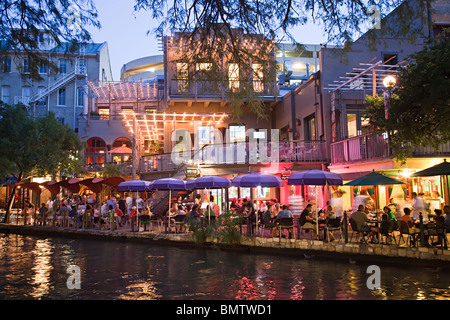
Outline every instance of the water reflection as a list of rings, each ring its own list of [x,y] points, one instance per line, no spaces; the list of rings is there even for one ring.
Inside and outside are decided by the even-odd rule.
[[[52,246],[49,238],[44,240],[37,240],[36,243],[35,248],[32,252],[33,256],[34,255],[32,271],[35,273],[32,279],[31,283],[36,289],[29,294],[35,298],[40,298],[45,295],[49,294],[51,280],[50,278],[53,267],[51,263]]]
[[[203,300],[226,299],[249,300],[259,299],[268,300],[334,299],[343,300],[370,299],[450,299],[450,276],[448,271],[431,268],[415,268],[411,266],[394,266],[380,265],[382,275],[381,290],[367,290],[367,265],[328,260],[326,261],[282,256],[245,254],[215,250],[185,249],[148,244],[89,240],[83,239],[71,240],[63,238],[37,238],[13,235],[1,235],[0,240],[0,299],[100,299],[167,300],[188,299]],[[81,290],[69,290],[66,285],[68,275],[66,271],[69,265],[78,265],[81,271]]]

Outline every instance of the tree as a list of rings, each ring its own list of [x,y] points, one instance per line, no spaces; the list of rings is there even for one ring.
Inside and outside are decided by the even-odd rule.
[[[56,177],[57,174],[70,175],[74,175],[79,165],[79,156],[83,146],[82,142],[78,137],[67,125],[63,125],[57,121],[53,113],[49,113],[45,118],[39,118],[35,120],[30,117],[22,106],[6,106],[0,112],[0,176],[13,175],[19,182],[34,175],[44,176],[49,175]],[[15,187],[8,202],[7,211],[9,216],[9,210],[12,203]]]
[[[389,132],[391,146],[397,159],[404,160],[411,155],[413,148],[431,146],[436,150],[443,144],[450,141],[450,129],[448,125],[450,121],[450,98],[449,94],[450,82],[450,42],[445,34],[432,41],[422,50],[410,56],[407,65],[400,69],[396,87],[391,98],[388,119],[384,115],[384,101],[382,97],[371,98],[367,96],[367,105],[366,116],[378,132]]]
[[[66,47],[68,53],[73,52],[78,49],[80,44],[91,41],[91,36],[86,28],[90,25],[96,27],[100,27],[98,20],[98,14],[95,8],[94,0],[58,0],[54,1],[48,0],[41,1],[33,0],[23,0],[19,1],[11,0],[5,0],[1,2],[0,15],[0,37],[1,43],[0,54],[13,51],[17,57],[22,56],[28,57],[30,72],[30,77],[34,80],[40,80],[39,67],[43,63],[54,69],[58,67],[49,62],[47,55],[42,53],[39,49],[43,42],[48,41],[58,46],[65,42],[69,44]],[[48,35],[49,39],[42,39],[41,35],[44,30]]]

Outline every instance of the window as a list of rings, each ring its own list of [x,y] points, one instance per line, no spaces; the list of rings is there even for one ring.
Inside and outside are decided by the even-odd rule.
[[[387,65],[396,65],[398,62],[398,58],[396,53],[384,53],[382,54],[383,58],[383,62]]]
[[[305,119],[305,140],[312,140],[310,141],[316,140],[316,131],[315,118],[315,114],[313,114],[306,118]]]
[[[58,91],[58,100],[57,105],[64,106],[66,105],[66,88],[60,88]]]
[[[185,63],[177,63],[177,92],[186,92],[188,89],[188,65]]]
[[[106,153],[106,144],[104,140],[100,138],[96,137],[95,137],[88,139],[86,148],[85,149],[85,153]]]
[[[239,90],[239,68],[238,64],[234,63],[231,63],[228,68],[228,72],[229,86],[230,91],[235,92]]]
[[[2,86],[1,97],[1,101],[2,99],[3,103],[8,104],[10,103],[10,87],[8,86]]]
[[[59,72],[62,74],[66,74],[67,72],[67,61],[65,60],[59,60]]]
[[[23,86],[25,87],[22,87],[22,97],[20,102],[23,104],[28,104],[30,100],[31,92],[31,87],[27,86]]]
[[[370,131],[369,120],[362,117],[363,110],[348,109],[347,114],[347,137],[349,138],[369,133]]]
[[[39,73],[42,74],[46,74],[47,72],[47,65],[43,62],[41,62],[39,68]]]
[[[198,140],[200,148],[206,144],[210,144],[214,143],[214,127],[212,126],[199,126],[198,129]]]
[[[84,59],[78,59],[77,68],[77,72],[75,73],[80,74],[84,74],[88,73],[86,71],[86,60]]]
[[[263,92],[264,90],[263,77],[264,77],[263,73],[263,69],[261,64],[252,64],[253,76],[253,90],[256,92]]]
[[[77,106],[84,106],[84,88],[82,87],[78,87],[77,90]]]
[[[24,59],[23,62],[23,72],[25,73],[29,73],[30,71],[29,59]]]
[[[131,141],[127,138],[122,137],[115,140],[112,145],[112,149],[117,148],[123,146],[125,146],[131,149],[132,145]]]
[[[197,71],[211,71],[212,69],[212,63],[197,63]]]
[[[241,126],[233,125],[235,126],[230,125],[229,128],[230,141],[231,143],[238,142],[245,142],[246,140],[246,131],[245,126]]]
[[[3,72],[6,73],[10,73],[11,71],[11,58],[9,57],[2,59],[2,65],[1,67]]]

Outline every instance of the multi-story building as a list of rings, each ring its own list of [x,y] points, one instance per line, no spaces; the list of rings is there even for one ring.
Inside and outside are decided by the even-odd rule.
[[[412,191],[425,192],[440,190],[438,177],[412,180],[408,178],[410,173],[428,167],[433,164],[441,162],[443,157],[450,154],[449,144],[441,146],[439,152],[426,147],[414,150],[413,158],[407,159],[406,165],[396,160],[389,147],[387,137],[373,134],[366,119],[362,116],[365,109],[366,95],[384,95],[386,89],[383,84],[383,80],[387,75],[395,76],[398,69],[409,55],[422,49],[428,39],[450,24],[450,7],[447,1],[434,1],[431,10],[423,13],[423,18],[411,22],[411,27],[420,33],[413,44],[407,37],[401,38],[385,32],[384,27],[395,25],[400,9],[395,10],[381,21],[381,29],[371,30],[352,43],[351,49],[323,47],[320,51],[320,70],[284,97],[283,103],[278,105],[277,114],[284,115],[276,118],[276,127],[291,129],[291,135],[301,140],[318,137],[326,142],[326,148],[330,161],[328,169],[339,174],[347,181],[357,178],[374,170],[396,177],[409,183],[401,193],[398,186],[392,189],[381,187],[380,205],[388,203],[389,198],[399,194],[410,195]],[[348,209],[351,205],[354,192],[346,186],[347,192],[345,196]],[[379,40],[375,43],[369,43],[369,32],[376,32]]]
[[[87,107],[87,81],[111,81],[112,77],[107,43],[90,43],[82,45],[74,52],[69,51],[69,44],[64,42],[58,45],[50,39],[48,32],[42,31],[37,39],[39,43],[38,52],[51,63],[42,63],[39,68],[40,81],[31,79],[29,60],[25,55],[12,51],[6,51],[1,58],[0,83],[1,91],[1,100],[8,104],[24,104],[32,115],[39,117],[44,115],[51,111],[61,123],[66,124],[76,131],[78,127],[78,117],[85,112]],[[50,65],[56,66],[56,72]]]

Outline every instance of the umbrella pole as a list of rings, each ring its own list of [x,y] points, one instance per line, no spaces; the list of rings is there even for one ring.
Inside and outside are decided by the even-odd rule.
[[[315,198],[316,204],[315,208],[316,218],[316,237],[320,236],[319,235],[318,217],[318,213],[317,206],[318,208],[317,199],[317,184],[315,187]]]
[[[170,218],[171,202],[171,188],[169,191],[169,203],[168,218],[168,233],[170,233]]]

